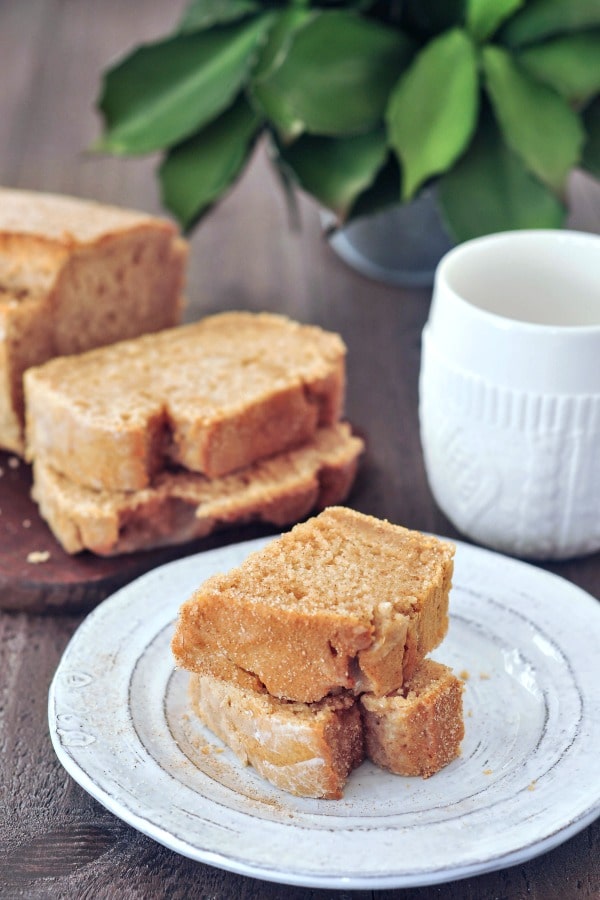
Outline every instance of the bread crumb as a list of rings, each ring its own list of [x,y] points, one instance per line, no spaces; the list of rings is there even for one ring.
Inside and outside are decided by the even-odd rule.
[[[528,785],[527,790],[530,791],[534,791],[537,783],[536,780],[534,780]]]
[[[27,556],[27,562],[35,564],[47,562],[50,558],[50,551],[31,551]]]
[[[493,770],[488,768],[488,769],[483,770],[483,774],[487,776],[493,774]]]
[[[464,681],[468,681],[470,677],[470,673],[466,670],[463,669],[459,674],[459,677]]]
[[[15,456],[11,456],[8,460],[8,464],[11,469],[17,469],[20,465],[20,460]]]
[[[490,679],[490,675],[489,674],[485,672],[481,672],[479,676],[480,680],[488,680]]]

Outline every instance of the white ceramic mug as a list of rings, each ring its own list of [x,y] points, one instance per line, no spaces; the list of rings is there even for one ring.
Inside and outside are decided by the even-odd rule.
[[[568,231],[532,230],[494,234],[467,242],[448,252],[437,268],[430,316],[423,333],[419,415],[426,472],[436,502],[456,527],[470,538],[504,552],[535,559],[560,559],[600,550],[600,236]]]

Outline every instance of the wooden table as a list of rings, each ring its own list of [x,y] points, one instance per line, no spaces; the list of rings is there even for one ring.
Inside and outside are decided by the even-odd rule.
[[[336,258],[321,236],[316,207],[302,198],[302,229],[289,230],[283,198],[260,150],[249,172],[192,238],[188,319],[228,307],[278,311],[341,332],[349,348],[348,417],[368,438],[368,454],[351,500],[355,508],[414,527],[456,537],[455,531],[433,503],[423,468],[417,421],[417,385],[421,331],[428,312],[429,290],[391,289],[357,275]],[[63,650],[84,614],[45,614],[0,613],[0,898],[290,898],[345,897],[350,893],[284,887],[229,873],[185,859],[151,841],[106,811],[73,782],[56,760],[48,734],[46,711],[48,685]],[[69,193],[159,212],[153,160],[124,161],[91,158],[83,152],[99,131],[93,107],[102,67],[136,41],[161,35],[175,22],[182,3],[75,0],[8,0],[0,5],[0,184]],[[557,849],[527,864],[453,883],[404,891],[356,892],[355,897],[488,900],[492,898],[590,898],[600,896],[600,825],[596,823]],[[548,567],[595,595],[600,594],[600,559],[600,555]],[[580,226],[600,231],[598,195],[583,180],[574,185]],[[88,606],[100,599],[91,593]]]

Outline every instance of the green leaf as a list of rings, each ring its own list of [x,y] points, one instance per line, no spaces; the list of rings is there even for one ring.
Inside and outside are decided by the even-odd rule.
[[[582,162],[582,167],[597,178],[600,179],[600,97],[598,97],[587,107],[583,114],[583,119],[587,134],[587,140],[584,148]]]
[[[474,130],[478,106],[477,64],[474,48],[471,41],[464,31],[453,28],[428,44],[417,56],[409,68],[399,80],[390,100],[387,113],[387,121],[390,141],[401,163],[403,172],[403,200],[409,200],[429,177],[446,171],[464,150]]]
[[[468,31],[476,41],[481,42],[490,38],[505,20],[509,18],[515,11],[523,5],[524,0],[467,0],[466,13],[466,22]]]
[[[260,83],[260,101],[273,117],[274,126],[285,134],[289,132],[289,123],[293,123],[293,134],[305,131],[326,136],[339,136],[363,133],[371,130],[381,121],[390,91],[411,55],[411,43],[400,31],[386,27],[347,11],[325,11],[314,15],[294,33],[288,50],[281,62]]]
[[[302,7],[290,7],[277,15],[259,54],[258,59],[253,71],[253,82],[258,82],[267,77],[283,62],[291,44],[295,32],[310,19],[313,15],[309,9]]]
[[[295,33],[313,15],[310,11],[301,7],[292,7],[279,14],[268,34],[267,40],[261,51],[254,69],[249,93],[252,101],[261,113],[274,124],[283,140],[290,141],[303,131],[303,124],[290,110],[285,100],[272,85],[265,88],[263,82],[284,60]]]
[[[549,85],[569,101],[581,103],[600,91],[600,28],[557,38],[546,43],[528,48],[521,52],[517,58],[519,62],[534,78]]]
[[[171,149],[159,169],[163,203],[174,213],[184,228],[189,230],[214,201],[218,200],[240,173],[249,155],[253,140],[260,126],[260,119],[242,96],[228,111],[200,132],[179,145]]]
[[[564,224],[566,209],[551,191],[527,171],[520,158],[505,145],[491,116],[484,116],[481,120],[475,137],[467,152],[452,170],[437,181],[438,203],[445,224],[452,236],[459,242],[489,233],[524,228],[558,228]]]
[[[173,145],[209,122],[228,107],[245,81],[267,27],[272,20],[269,15],[240,24],[189,35],[180,35],[138,49],[107,73],[100,103],[106,125],[106,132],[94,149],[120,154],[143,154]]]
[[[522,159],[529,170],[557,192],[562,190],[569,172],[579,161],[584,138],[584,132],[578,116],[554,90],[535,80],[517,65],[507,52],[497,47],[487,46],[482,53],[487,89],[505,141]]]
[[[195,31],[207,29],[215,25],[220,25],[236,21],[258,11],[262,8],[259,0],[191,0],[184,12],[180,22],[178,30],[182,33],[189,33]]]
[[[502,30],[502,40],[510,46],[516,47],[538,42],[552,35],[578,30],[600,25],[600,3],[596,0],[530,0]]]
[[[294,174],[300,186],[343,219],[348,213],[360,193],[372,184],[388,153],[385,130],[381,128],[368,134],[341,138],[334,138],[305,135],[288,147],[282,147],[280,151],[282,158]]]

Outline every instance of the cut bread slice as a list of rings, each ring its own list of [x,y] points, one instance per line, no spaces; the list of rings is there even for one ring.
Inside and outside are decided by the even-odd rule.
[[[342,502],[350,492],[364,444],[360,438],[353,436],[347,422],[317,430],[311,441],[300,447],[256,463],[240,472],[214,479],[183,471],[161,473],[153,485],[137,492],[99,492],[75,484],[39,460],[35,460],[33,494],[42,515],[65,550],[73,554],[85,549],[100,555],[112,555],[183,542],[206,536],[215,530],[252,521],[263,521],[280,527],[288,525],[329,504]]]
[[[227,679],[207,673],[190,675],[190,696],[192,708],[202,722],[230,748],[244,765],[250,764],[267,780],[278,788],[298,796],[329,799],[340,799],[349,773],[362,762],[364,755],[361,717],[355,699],[347,693],[326,698],[314,704],[305,704],[279,700],[271,697],[261,685],[241,670],[231,666]]]
[[[25,370],[57,356],[79,353],[96,346],[175,326],[181,319],[187,247],[172,223],[151,215],[61,196],[0,188],[0,446],[19,454],[24,454],[24,406],[22,377]]]
[[[308,441],[318,428],[339,420],[343,403],[345,371],[345,348],[340,336],[275,315],[231,312],[205,318],[198,322],[48,363],[25,373],[28,456],[66,475],[71,481],[100,490],[141,490],[169,463],[216,478]]]
[[[448,627],[448,599],[453,568],[453,546],[437,539],[342,507],[332,507],[268,544],[231,572],[210,577],[181,608],[172,646],[178,664],[191,671],[204,672],[211,659],[222,657],[256,676],[273,696],[310,703],[342,689],[359,694],[369,690],[379,696],[398,689],[414,672],[420,660],[443,640]]]
[[[216,670],[190,676],[190,697],[192,710],[208,728],[230,748],[244,765],[250,764],[267,780],[279,788],[299,796],[340,799],[349,773],[362,762],[365,754],[376,764],[400,775],[430,777],[457,757],[464,734],[462,710],[462,683],[449,668],[426,658],[402,689],[394,695],[378,698],[366,693],[357,699],[347,691],[307,704],[271,697],[257,678],[223,660]]]
[[[400,775],[430,777],[458,756],[464,733],[462,706],[463,682],[454,675],[451,669],[430,659],[423,661],[411,679],[399,690],[388,696],[376,697],[368,693],[362,695],[359,701],[362,712],[367,756],[376,764]]]

